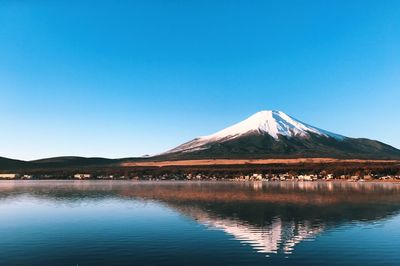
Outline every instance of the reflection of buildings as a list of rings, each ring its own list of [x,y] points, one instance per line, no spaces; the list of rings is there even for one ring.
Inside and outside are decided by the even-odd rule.
[[[212,228],[222,230],[226,233],[234,237],[234,239],[238,240],[242,243],[248,244],[258,252],[265,253],[278,253],[291,254],[297,244],[303,241],[313,239],[316,235],[324,230],[325,226],[323,225],[316,225],[306,221],[302,222],[288,221],[282,221],[281,218],[275,217],[270,224],[263,226],[257,226],[235,219],[215,217],[200,209],[194,208],[189,209],[183,208],[179,208],[179,210],[195,219],[200,223]]]

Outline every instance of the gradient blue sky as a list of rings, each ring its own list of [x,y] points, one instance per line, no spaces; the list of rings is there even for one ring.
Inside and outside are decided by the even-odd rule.
[[[114,158],[158,153],[198,136],[212,133],[263,109],[277,109],[315,126],[348,136],[378,139],[400,149],[400,1],[182,1],[4,1],[0,5],[0,156],[28,159],[65,155],[101,156]]]

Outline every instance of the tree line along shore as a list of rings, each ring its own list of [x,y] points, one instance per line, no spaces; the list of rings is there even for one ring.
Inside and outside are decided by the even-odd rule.
[[[86,179],[103,180],[218,180],[263,180],[278,181],[292,180],[305,181],[328,180],[348,180],[357,181],[384,180],[395,181],[400,180],[400,162],[392,162],[388,161],[376,162],[354,162],[309,163],[305,162],[294,164],[286,164],[282,163],[270,164],[211,165],[159,166],[112,166],[106,167],[102,166],[80,167],[51,168],[18,170],[18,169],[0,172],[0,179],[57,179],[82,180]]]

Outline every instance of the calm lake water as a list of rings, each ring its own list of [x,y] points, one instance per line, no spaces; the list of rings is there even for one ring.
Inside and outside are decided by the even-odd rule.
[[[352,265],[400,265],[400,184],[378,183],[320,182],[236,182],[155,182],[93,181],[1,181],[0,186],[0,265],[221,265],[257,265],[272,264],[295,265],[337,265],[341,264]]]

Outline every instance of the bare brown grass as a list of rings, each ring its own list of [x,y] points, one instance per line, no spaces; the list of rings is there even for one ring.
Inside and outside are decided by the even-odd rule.
[[[202,166],[225,165],[257,165],[280,164],[294,164],[309,163],[316,164],[339,163],[400,163],[400,160],[374,160],[352,159],[345,159],[323,158],[298,158],[294,159],[212,159],[190,160],[164,161],[151,161],[129,162],[125,162],[120,165],[126,167],[155,167],[178,166]]]

